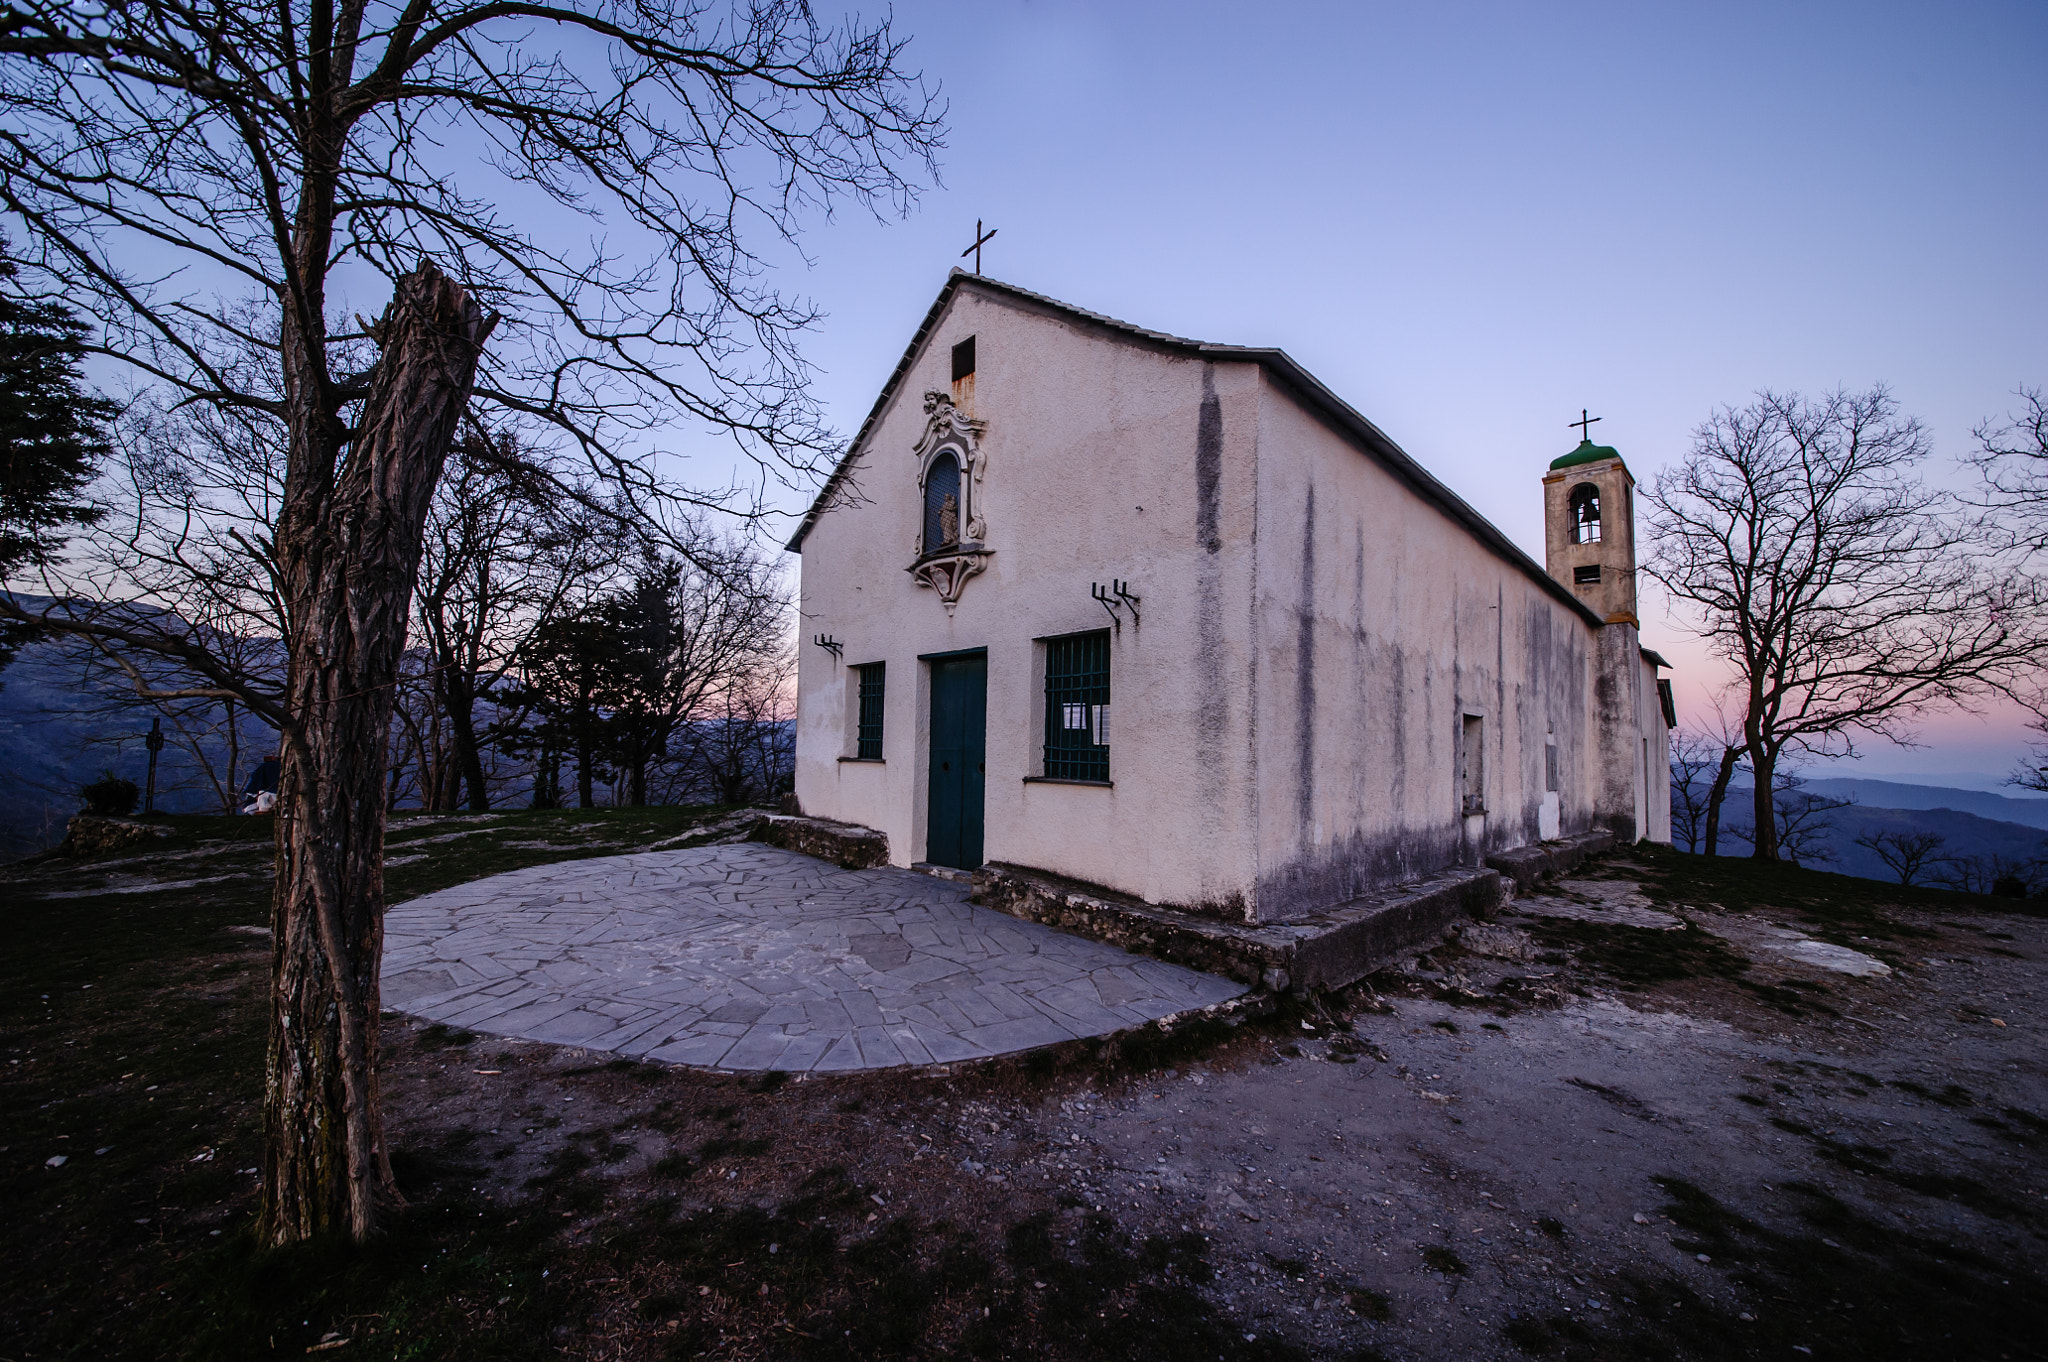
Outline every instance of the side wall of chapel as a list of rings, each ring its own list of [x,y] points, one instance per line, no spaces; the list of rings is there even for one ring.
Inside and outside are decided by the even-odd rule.
[[[1596,630],[1582,618],[1270,379],[1259,407],[1259,542],[1257,579],[1259,814],[1257,909],[1260,920],[1281,921],[1446,867],[1479,865],[1489,852],[1540,840],[1549,767],[1546,746],[1556,746],[1558,830],[1567,835],[1591,827],[1600,762],[1594,692]]]

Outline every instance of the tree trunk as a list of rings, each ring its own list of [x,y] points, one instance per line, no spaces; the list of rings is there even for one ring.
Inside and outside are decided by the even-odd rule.
[[[578,774],[579,808],[588,809],[595,807],[592,770],[592,729],[594,721],[589,694],[578,695],[575,733]]]
[[[535,768],[532,801],[532,807],[536,809],[555,809],[560,807],[561,799],[559,775],[560,752],[550,744],[543,744],[538,751]]]
[[[377,1084],[385,760],[396,684],[426,515],[491,322],[459,286],[428,265],[400,279],[378,332],[380,360],[344,461],[333,467],[340,431],[315,395],[294,406],[294,470],[275,537],[289,620],[287,705],[277,823],[272,1010],[267,1059],[262,1242],[275,1246],[342,1231],[362,1242],[401,1200],[391,1173]]]
[[[489,797],[475,733],[474,707],[475,695],[468,676],[451,657],[442,659],[436,678],[442,705],[449,719],[453,766],[468,791],[468,806],[473,812],[489,810]],[[455,787],[451,776],[449,807],[455,803]]]
[[[1704,834],[1705,854],[1710,857],[1717,855],[1721,810],[1734,772],[1743,753],[1743,748],[1725,747],[1709,796]]]
[[[628,804],[633,807],[644,807],[647,802],[647,771],[652,759],[646,748],[637,744],[631,753],[628,765]]]
[[[1765,750],[1761,744],[1752,754],[1755,829],[1753,835],[1753,859],[1773,861],[1779,860],[1779,844],[1774,797],[1776,752]]]

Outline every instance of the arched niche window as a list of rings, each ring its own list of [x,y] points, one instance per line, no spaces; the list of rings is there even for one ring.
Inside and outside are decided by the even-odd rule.
[[[1570,493],[1568,502],[1572,543],[1596,543],[1601,541],[1601,513],[1598,487],[1589,482],[1577,485]]]
[[[960,542],[962,498],[960,464],[954,452],[946,451],[934,458],[925,474],[923,551],[927,556],[955,546]]]

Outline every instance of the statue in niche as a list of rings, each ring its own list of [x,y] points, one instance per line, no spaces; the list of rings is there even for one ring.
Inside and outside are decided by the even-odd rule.
[[[939,513],[941,544],[947,546],[956,545],[959,541],[957,496],[949,492],[944,497]]]

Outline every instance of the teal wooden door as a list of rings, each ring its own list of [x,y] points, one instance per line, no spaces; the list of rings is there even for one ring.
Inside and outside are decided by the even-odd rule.
[[[986,700],[986,654],[934,659],[932,669],[927,862],[969,870],[981,866],[983,857]]]

